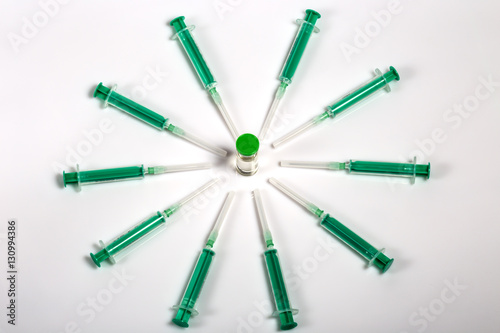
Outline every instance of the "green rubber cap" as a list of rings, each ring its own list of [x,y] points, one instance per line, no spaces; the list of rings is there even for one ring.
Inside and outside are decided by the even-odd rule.
[[[240,135],[236,141],[236,148],[239,153],[244,156],[251,156],[257,153],[260,145],[258,138],[254,135],[249,133],[244,134]]]

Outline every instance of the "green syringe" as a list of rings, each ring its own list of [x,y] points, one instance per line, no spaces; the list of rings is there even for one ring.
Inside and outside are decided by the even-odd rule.
[[[297,326],[297,325],[292,316],[298,313],[298,309],[293,309],[290,301],[288,297],[286,286],[279,259],[277,249],[274,248],[274,244],[262,201],[260,191],[257,189],[253,191],[253,195],[256,206],[259,219],[261,223],[262,230],[267,250],[264,253],[265,260],[277,310],[273,314],[273,316],[279,316],[282,330],[288,330]]]
[[[226,217],[234,197],[234,192],[229,192],[213,228],[206,243],[205,247],[202,251],[199,257],[183,296],[180,304],[173,308],[178,310],[175,317],[172,321],[177,325],[183,327],[187,327],[189,326],[188,322],[191,316],[195,316],[199,312],[194,308],[208,274],[210,267],[216,253],[212,249],[221,229],[223,223]]]
[[[317,125],[327,119],[336,117],[337,115],[353,106],[359,102],[383,88],[388,92],[390,92],[389,82],[395,80],[399,81],[400,78],[398,73],[395,68],[391,66],[389,71],[384,74],[378,69],[375,70],[375,78],[370,81],[366,84],[355,90],[326,108],[328,109],[323,113],[315,117],[271,144],[275,148],[299,135],[312,127]]]
[[[98,242],[102,248],[97,254],[90,253],[90,256],[95,264],[99,267],[104,260],[109,259],[114,264],[139,246],[143,244],[164,229],[167,225],[166,220],[188,202],[216,184],[221,179],[217,178],[207,183],[179,201],[162,212],[158,212],[154,215],[134,226],[118,237],[106,244],[101,241]]]
[[[105,86],[101,83],[95,88],[94,97],[104,100],[104,107],[111,105],[143,121],[159,130],[165,130],[169,131],[175,135],[184,139],[206,150],[223,157],[227,155],[227,151],[217,147],[201,139],[170,123],[168,118],[165,118],[159,114],[123,96],[115,92],[116,88],[116,85],[110,88]]]
[[[427,180],[430,176],[430,163],[426,164],[416,164],[416,157],[414,157],[412,163],[375,162],[369,161],[364,161],[350,160],[346,162],[314,162],[292,161],[281,161],[280,164],[283,167],[308,168],[317,169],[340,170],[347,170],[348,173],[357,174],[372,175],[389,176],[410,178],[411,184],[414,184],[416,176],[426,177]]]
[[[269,178],[269,182],[282,192],[305,208],[310,212],[320,218],[320,225],[323,227],[358,253],[368,261],[368,267],[372,265],[376,266],[383,273],[389,269],[394,260],[388,257],[383,253],[385,249],[378,250],[341,223],[315,205],[301,197],[289,188],[273,178]]]
[[[275,114],[279,104],[285,93],[286,89],[291,83],[296,70],[310,37],[313,32],[317,33],[319,30],[315,25],[316,21],[322,16],[317,12],[308,8],[305,19],[297,19],[296,21],[300,26],[299,30],[291,47],[285,63],[279,76],[280,84],[277,90],[272,104],[269,110],[258,138],[264,140],[270,127],[271,122]]]
[[[154,175],[175,172],[191,171],[195,170],[208,169],[213,166],[209,163],[193,163],[193,164],[158,166],[144,168],[145,165],[95,170],[81,171],[78,164],[76,166],[76,172],[67,172],[63,171],[63,180],[64,188],[68,184],[76,184],[79,192],[81,190],[81,186],[85,185],[129,180],[142,179],[147,175]]]
[[[216,89],[217,83],[202,55],[191,33],[191,31],[195,28],[194,25],[186,26],[184,21],[185,17],[183,15],[172,20],[170,24],[174,28],[176,32],[172,39],[178,39],[182,45],[194,68],[198,74],[203,86],[208,92],[217,106],[224,120],[235,141],[239,137],[239,133],[226,108],[222,101],[221,97]]]

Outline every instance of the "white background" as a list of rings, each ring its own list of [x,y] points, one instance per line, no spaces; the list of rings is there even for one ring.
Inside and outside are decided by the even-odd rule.
[[[193,267],[228,190],[238,191],[235,202],[215,249],[217,256],[198,303],[200,315],[190,320],[190,332],[277,332],[279,320],[270,317],[272,298],[262,255],[264,247],[250,191],[260,187],[288,283],[291,302],[299,311],[297,332],[497,332],[500,326],[499,249],[499,146],[500,60],[498,3],[494,1],[403,1],[393,8],[389,1],[203,1],[74,1],[48,8],[52,15],[47,17],[38,1],[2,1],[1,6],[1,98],[0,147],[1,158],[0,267],[5,270],[5,235],[8,218],[18,220],[18,325],[14,329],[6,323],[6,279],[0,279],[0,329],[9,332],[166,332],[181,331],[171,321]],[[195,24],[194,36],[219,84],[218,90],[241,132],[258,133],[279,82],[277,77],[297,30],[294,20],[303,17],[307,7],[320,11],[319,34],[313,35],[278,112],[281,118],[272,125],[277,138],[319,113],[339,97],[372,77],[373,68],[397,67],[401,77],[390,94],[383,94],[339,120],[331,121],[275,151],[264,141],[260,153],[261,169],[255,177],[244,178],[233,171],[234,144],[216,108],[203,89],[178,41],[169,40],[173,33],[168,21],[185,14],[187,24]],[[107,242],[131,226],[176,201],[218,174],[230,180],[209,200],[199,201],[189,218],[180,214],[166,231],[117,264],[95,268],[87,253],[96,251],[99,238]],[[384,276],[321,228],[313,216],[265,182],[273,175],[333,215],[396,261]],[[102,109],[102,102],[90,96],[98,82],[117,84],[119,92],[168,117],[176,124],[232,152],[225,161],[165,132],[159,132],[113,108]],[[403,161],[415,155],[432,165],[431,179],[411,185],[404,179],[348,175],[343,172],[278,168],[278,160],[345,161],[349,159]],[[217,165],[213,170],[152,176],[143,180],[90,186],[77,193],[72,186],[62,188],[62,169],[72,171],[78,159],[83,170],[133,165],[176,164],[211,161]],[[34,21],[40,26],[34,31],[24,27]],[[493,80],[490,92],[481,82]],[[461,116],[452,109],[465,104]],[[100,129],[102,122],[109,124],[107,134]],[[368,28],[368,38],[359,37]]]

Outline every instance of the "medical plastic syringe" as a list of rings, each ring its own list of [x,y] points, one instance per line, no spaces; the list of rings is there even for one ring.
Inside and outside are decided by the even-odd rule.
[[[76,184],[79,192],[81,190],[81,186],[85,185],[129,180],[142,179],[147,175],[154,175],[175,172],[191,171],[195,170],[208,169],[212,167],[211,163],[193,163],[193,164],[158,166],[149,167],[145,168],[144,165],[96,170],[80,171],[78,163],[76,166],[76,172],[67,172],[63,171],[63,178],[64,188],[68,184]]]
[[[227,155],[227,151],[217,147],[201,139],[170,123],[168,118],[165,118],[159,114],[123,96],[115,92],[116,88],[116,84],[111,88],[104,86],[101,81],[95,90],[94,97],[104,100],[104,107],[111,105],[143,121],[159,130],[165,130],[169,131],[175,135],[184,139],[206,150],[223,157]]]
[[[280,161],[280,165],[283,167],[306,168],[317,169],[340,170],[347,170],[348,173],[357,174],[372,175],[389,176],[410,178],[411,184],[414,184],[416,176],[426,177],[427,180],[430,176],[430,163],[426,164],[416,164],[416,157],[413,157],[413,163],[374,162],[367,161],[350,160],[346,162],[317,162],[295,161]]]
[[[304,19],[297,19],[296,21],[300,26],[299,30],[291,47],[284,65],[280,74],[279,79],[281,82],[277,90],[272,104],[269,110],[259,135],[260,141],[264,140],[270,127],[270,126],[280,102],[284,95],[287,87],[292,83],[292,79],[311,35],[314,32],[318,34],[319,30],[315,25],[316,21],[322,16],[317,12],[308,8],[306,11],[306,15]]]
[[[383,253],[385,249],[378,250],[341,223],[315,205],[301,197],[289,188],[273,178],[269,178],[269,182],[282,192],[301,205],[313,214],[320,218],[320,225],[323,227],[358,253],[368,261],[368,267],[372,265],[376,266],[383,273],[389,269],[394,260],[388,257]]]
[[[262,201],[260,192],[257,188],[253,193],[254,200],[256,205],[259,219],[261,223],[262,230],[267,250],[264,253],[265,260],[274,297],[277,310],[273,314],[273,316],[279,316],[282,330],[288,330],[297,326],[297,325],[292,316],[298,313],[298,309],[293,309],[290,301],[288,297],[286,286],[279,259],[277,249],[274,248],[274,244]]]
[[[179,201],[162,212],[158,212],[154,215],[134,226],[123,234],[106,244],[101,241],[98,242],[102,248],[97,254],[90,253],[90,256],[95,264],[99,267],[104,260],[109,259],[114,264],[142,244],[166,228],[166,220],[188,202],[203,192],[215,185],[221,179],[217,178],[207,183]]]
[[[272,143],[272,146],[275,148],[299,135],[303,132],[329,118],[333,118],[342,112],[353,106],[364,99],[383,88],[388,92],[390,92],[389,82],[400,79],[399,75],[395,68],[391,66],[389,71],[384,74],[378,69],[375,70],[376,77],[361,87],[348,94],[330,106],[328,106],[325,112],[313,118],[301,126]]]
[[[191,31],[196,27],[193,25],[187,27],[184,21],[185,17],[183,15],[172,20],[170,24],[174,28],[176,32],[172,39],[178,39],[182,45],[201,81],[204,87],[208,92],[217,106],[224,120],[235,141],[239,137],[239,133],[226,108],[222,101],[221,97],[216,89],[217,83],[202,55],[191,33]]]
[[[205,247],[202,251],[199,257],[181,301],[179,305],[172,307],[178,311],[175,317],[172,321],[177,325],[183,327],[187,327],[189,326],[188,322],[191,316],[198,315],[198,311],[194,308],[208,274],[210,267],[216,253],[212,249],[221,229],[223,223],[226,217],[234,197],[234,192],[229,192],[213,228],[206,243]]]

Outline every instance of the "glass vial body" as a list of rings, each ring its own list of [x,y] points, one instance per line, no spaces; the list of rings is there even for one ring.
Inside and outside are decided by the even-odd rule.
[[[236,141],[236,148],[237,152],[236,161],[236,168],[237,172],[244,176],[250,176],[255,174],[258,170],[258,151],[260,144],[258,138],[252,134],[247,133],[240,135]]]

